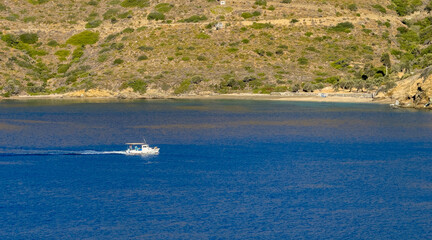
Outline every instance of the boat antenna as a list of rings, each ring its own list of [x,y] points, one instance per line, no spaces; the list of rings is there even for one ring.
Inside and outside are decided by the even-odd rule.
[[[144,137],[143,138],[143,143],[146,144],[147,144],[147,143]]]

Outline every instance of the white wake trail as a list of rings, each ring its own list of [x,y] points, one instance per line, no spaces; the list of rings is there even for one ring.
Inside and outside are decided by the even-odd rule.
[[[76,152],[80,155],[104,155],[102,154],[109,155],[125,155],[127,154],[126,151],[100,151],[88,150],[84,150],[86,151]]]
[[[126,151],[108,151],[86,150],[77,151],[57,150],[27,150],[15,149],[17,150],[1,151],[0,150],[0,155],[7,156],[22,156],[41,155],[127,155]]]

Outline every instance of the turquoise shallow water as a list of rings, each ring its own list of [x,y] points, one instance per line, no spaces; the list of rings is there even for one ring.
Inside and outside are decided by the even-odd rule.
[[[362,104],[255,101],[198,101],[137,101],[86,103],[71,101],[2,101],[0,105],[0,239],[78,239],[86,238],[107,239],[308,239],[428,239],[432,234],[432,113],[419,111],[394,111],[384,105]],[[141,140],[144,135],[150,144],[162,148],[159,155],[145,158],[116,154],[125,149],[124,142]]]

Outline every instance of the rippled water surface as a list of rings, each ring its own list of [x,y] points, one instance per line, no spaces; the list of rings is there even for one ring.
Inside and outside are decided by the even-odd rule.
[[[432,112],[391,110],[385,105],[362,104],[311,103],[268,101],[172,101],[166,100],[110,102],[90,102],[37,100],[39,101],[0,101],[0,239],[267,239],[431,239],[432,232]],[[150,144],[162,148],[158,156],[141,157],[124,155],[125,142],[140,141],[144,135]]]

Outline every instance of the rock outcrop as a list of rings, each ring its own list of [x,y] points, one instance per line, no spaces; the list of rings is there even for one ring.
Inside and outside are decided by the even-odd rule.
[[[432,66],[427,68],[420,73],[412,76],[404,80],[400,81],[394,89],[389,92],[389,95],[391,99],[395,100],[395,106],[403,107],[418,108],[425,108],[432,109]]]

